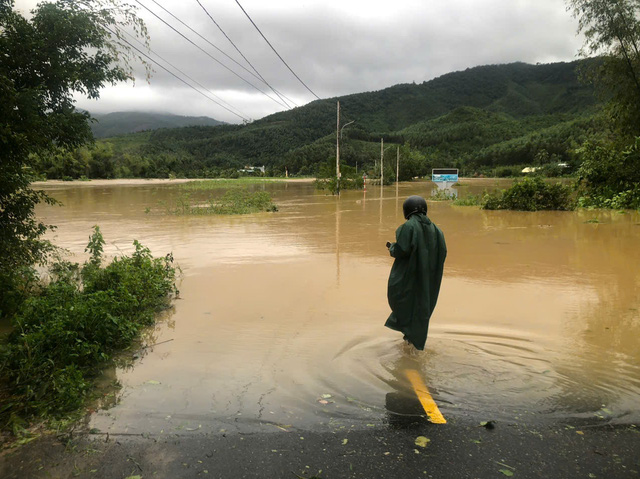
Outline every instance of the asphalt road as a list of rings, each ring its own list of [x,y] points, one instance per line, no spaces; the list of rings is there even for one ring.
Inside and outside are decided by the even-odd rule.
[[[611,426],[556,424],[537,428],[521,424],[497,424],[490,430],[472,420],[453,420],[443,425],[430,424],[423,420],[398,421],[385,427],[321,432],[294,430],[252,434],[178,435],[157,437],[117,436],[84,433],[70,438],[59,438],[49,435],[16,449],[3,452],[0,463],[0,477],[5,479],[22,478],[125,478],[133,476],[148,478],[368,478],[621,478],[640,476],[640,425]]]

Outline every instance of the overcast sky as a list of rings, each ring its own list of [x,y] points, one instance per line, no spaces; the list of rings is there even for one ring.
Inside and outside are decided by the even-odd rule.
[[[321,98],[382,89],[400,83],[423,82],[446,73],[480,65],[516,62],[543,63],[574,60],[583,40],[576,35],[577,23],[566,10],[564,0],[238,0],[281,56],[308,87]],[[139,14],[148,24],[152,57],[158,54],[207,88],[240,116],[257,119],[285,108],[255,89],[248,82],[281,102],[269,87],[227,58],[162,10],[159,4],[245,67],[251,69],[195,0],[138,0],[247,81],[239,78],[182,38],[133,0],[127,1],[139,7]],[[201,115],[236,123],[241,119],[183,84],[160,68],[156,67],[149,84],[145,81],[143,71],[138,69],[137,82],[106,87],[97,102],[78,97],[77,105],[92,112],[105,112],[135,110],[167,112],[185,115]],[[209,13],[269,84],[299,106],[316,99],[314,95],[297,80],[266,43],[234,0],[199,0]],[[15,0],[16,8],[27,11],[39,3],[34,0]]]

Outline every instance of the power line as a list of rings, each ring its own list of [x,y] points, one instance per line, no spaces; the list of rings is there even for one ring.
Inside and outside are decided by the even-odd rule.
[[[253,25],[267,43],[289,70],[305,87],[309,91],[318,99],[320,99],[298,76],[285,61],[275,49],[258,27],[245,10],[239,2],[238,0],[235,0],[238,5]]]
[[[260,77],[255,74],[218,47],[179,18],[155,0],[150,0],[177,21],[207,43],[217,50],[226,57],[234,63],[257,79],[263,81]]]
[[[124,38],[118,35],[106,26],[104,28],[121,41],[125,43],[135,50],[141,55],[148,59],[151,62],[155,64],[180,81],[206,98],[229,112],[245,121],[249,121],[249,119],[242,116],[226,107],[217,101],[207,95],[176,75],[168,69],[153,59]]]
[[[196,1],[211,20],[227,39],[240,55],[254,71],[263,82],[272,89],[272,90],[285,104],[287,99],[296,106],[298,106],[297,104],[283,94],[279,92],[270,85],[240,50],[236,45],[219,25],[200,1],[201,0],[196,0]],[[155,4],[155,0],[153,0]]]
[[[156,52],[150,49],[134,36],[124,30],[120,28],[116,27],[118,31],[125,34],[145,48],[151,53],[167,64],[175,70],[190,80],[217,99],[240,114],[244,118],[248,116],[241,111],[241,110],[228,103],[199,82],[183,71],[164,58]],[[156,59],[156,64],[158,63]]]
[[[139,0],[134,0],[141,6],[183,38],[200,50],[208,56],[217,63],[223,67],[261,93],[282,107],[287,108],[287,106],[281,103],[253,84],[241,76],[209,53],[179,31],[167,22],[146,6]]]

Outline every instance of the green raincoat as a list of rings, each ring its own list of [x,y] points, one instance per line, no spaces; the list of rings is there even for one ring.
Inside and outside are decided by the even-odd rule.
[[[418,350],[424,350],[430,318],[436,305],[442,279],[444,263],[447,251],[443,233],[425,214],[414,214],[396,230],[396,242],[389,247],[390,255],[395,258],[388,282],[388,300],[392,312],[384,325],[403,334]]]

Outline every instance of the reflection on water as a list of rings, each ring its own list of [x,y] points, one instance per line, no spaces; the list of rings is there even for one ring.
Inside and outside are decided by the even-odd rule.
[[[259,184],[273,194],[280,212],[234,217],[167,217],[154,210],[159,202],[181,194],[174,185],[94,186],[90,184],[46,186],[66,207],[39,207],[38,215],[58,227],[52,237],[81,259],[92,225],[99,224],[107,241],[106,254],[129,253],[136,238],[158,255],[172,251],[184,274],[171,322],[161,323],[154,332],[156,345],[136,361],[135,367],[114,372],[123,386],[116,406],[93,416],[91,426],[114,432],[176,432],[324,427],[339,429],[387,423],[400,426],[425,421],[403,371],[418,369],[445,416],[508,420],[578,420],[623,422],[639,420],[640,378],[639,318],[640,262],[640,217],[637,213],[597,212],[494,212],[430,201],[429,215],[445,234],[449,250],[439,304],[432,319],[426,352],[413,355],[403,350],[400,335],[383,327],[387,315],[386,284],[392,261],[384,245],[402,222],[402,201],[412,193],[430,197],[432,183],[415,183],[358,191],[344,191],[339,198],[315,191],[312,184]],[[496,185],[495,180],[466,181],[458,195],[477,194]]]

